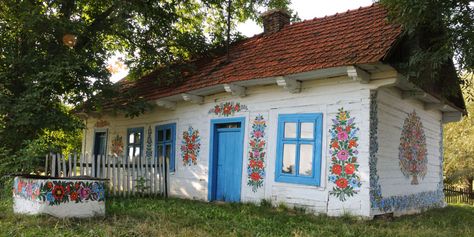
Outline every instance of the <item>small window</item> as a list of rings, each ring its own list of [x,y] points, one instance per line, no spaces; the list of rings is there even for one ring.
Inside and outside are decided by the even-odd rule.
[[[155,148],[157,158],[160,160],[166,159],[170,172],[175,172],[175,151],[176,129],[176,124],[168,124],[166,125],[160,125],[155,128],[156,133]]]
[[[142,128],[129,128],[127,131],[127,157],[131,158],[132,157],[142,156],[143,145],[143,141],[144,129]]]
[[[321,141],[322,135],[322,114],[287,114],[279,116],[277,140],[278,139],[277,151],[276,182],[284,182],[320,186],[321,162],[321,155],[322,145]]]

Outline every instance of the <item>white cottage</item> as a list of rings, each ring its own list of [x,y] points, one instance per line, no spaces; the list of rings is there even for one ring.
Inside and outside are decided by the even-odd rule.
[[[134,119],[127,118],[106,109],[100,113],[88,112],[85,121],[83,152],[89,154],[141,155],[151,159],[162,157],[169,159],[168,192],[170,196],[208,201],[259,202],[264,199],[290,206],[304,207],[308,211],[336,216],[348,213],[369,218],[386,213],[404,214],[434,207],[444,206],[442,187],[442,123],[459,120],[466,108],[457,85],[458,96],[441,97],[441,83],[417,86],[416,80],[408,79],[397,69],[396,64],[404,59],[406,40],[401,27],[387,23],[387,12],[379,5],[375,5],[331,16],[290,24],[288,13],[274,10],[263,15],[265,32],[231,45],[228,61],[225,55],[205,58],[192,62],[196,69],[181,82],[171,86],[161,86],[155,83],[158,73],[154,72],[135,82],[123,80],[117,83],[124,91],[133,90],[154,105],[153,109]],[[453,65],[449,64],[440,75],[447,82],[457,81]]]

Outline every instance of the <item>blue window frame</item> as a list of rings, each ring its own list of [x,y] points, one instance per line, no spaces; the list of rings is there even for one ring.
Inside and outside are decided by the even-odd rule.
[[[166,158],[170,172],[175,172],[175,158],[176,124],[174,123],[172,124],[160,125],[155,127],[155,154],[159,159]]]
[[[285,114],[279,115],[278,120],[277,151],[277,160],[275,181],[282,182],[320,186],[321,167],[322,133],[322,113],[312,113],[310,114]]]
[[[127,131],[127,147],[126,154],[127,152],[127,157],[134,157],[139,156],[141,157],[143,153],[143,146],[144,132],[144,128],[142,127],[138,127],[140,128],[128,128]]]

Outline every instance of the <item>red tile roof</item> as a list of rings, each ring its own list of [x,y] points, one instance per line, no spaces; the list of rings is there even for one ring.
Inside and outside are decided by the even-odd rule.
[[[381,61],[401,34],[401,27],[387,22],[387,11],[377,3],[373,5],[322,18],[317,18],[288,25],[278,32],[271,34],[261,34],[232,44],[230,48],[230,62],[225,65],[226,55],[200,60],[195,63],[196,69],[186,80],[177,86],[169,87],[158,86],[155,72],[134,82],[123,80],[119,82],[122,88],[136,88],[142,96],[149,100],[161,98],[197,89],[221,84],[263,78],[287,75],[326,68],[358,64],[375,63]]]

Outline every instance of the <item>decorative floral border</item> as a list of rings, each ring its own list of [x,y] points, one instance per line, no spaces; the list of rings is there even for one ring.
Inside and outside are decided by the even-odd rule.
[[[121,156],[123,154],[124,146],[123,140],[122,136],[121,136],[117,134],[115,138],[112,141],[112,153],[117,156]]]
[[[80,203],[90,201],[96,201],[100,202],[105,200],[105,184],[101,182],[69,181],[61,181],[55,180],[51,181],[45,180],[34,180],[19,178],[15,178],[13,194],[24,199],[34,201],[46,202],[51,206],[60,205],[60,204],[69,202]]]
[[[399,154],[399,163],[401,171],[405,177],[409,178],[411,175],[412,177],[411,185],[418,185],[418,178],[424,178],[427,172],[427,156],[426,139],[422,123],[420,117],[417,115],[415,110],[407,116],[407,117],[404,121],[400,139]]]
[[[188,130],[184,132],[183,131],[182,139],[182,143],[181,148],[183,164],[186,166],[186,165],[190,165],[191,166],[192,164],[196,165],[197,161],[200,151],[201,144],[200,143],[201,138],[200,137],[199,130],[195,129],[194,130],[192,126],[189,126]]]
[[[336,118],[332,120],[333,124],[329,132],[331,135],[330,148],[329,152],[331,156],[331,161],[329,181],[337,185],[329,193],[337,197],[342,201],[345,201],[347,197],[351,197],[358,192],[361,185],[360,177],[358,173],[359,165],[357,161],[358,149],[357,151],[358,143],[358,138],[357,133],[360,129],[354,124],[355,117],[351,118],[349,112],[344,110],[343,108],[340,108]]]
[[[266,121],[262,115],[257,115],[254,120],[252,126],[252,130],[250,133],[249,144],[248,161],[247,172],[248,176],[248,180],[247,185],[251,187],[253,192],[256,192],[259,188],[263,186],[265,171],[266,146],[267,144],[265,138]]]
[[[369,158],[370,176],[370,194],[371,208],[384,212],[397,211],[404,211],[417,208],[425,208],[444,207],[443,178],[442,168],[443,158],[443,143],[442,124],[440,128],[440,135],[441,137],[439,147],[440,152],[439,161],[440,170],[439,173],[439,182],[436,190],[417,193],[404,196],[393,196],[385,198],[382,195],[382,191],[379,182],[379,177],[377,173],[377,167],[378,157],[377,159],[378,145],[377,129],[378,125],[377,104],[377,92],[375,91],[371,93],[370,114],[370,146],[369,150],[370,154]]]
[[[152,130],[151,126],[149,126],[147,132],[147,137],[146,146],[145,157],[149,160],[151,160],[153,155],[152,149],[153,145],[152,138]]]
[[[214,107],[209,110],[208,114],[212,114],[220,116],[228,117],[233,115],[237,112],[249,110],[247,106],[239,103],[240,102],[224,102],[214,106]]]

